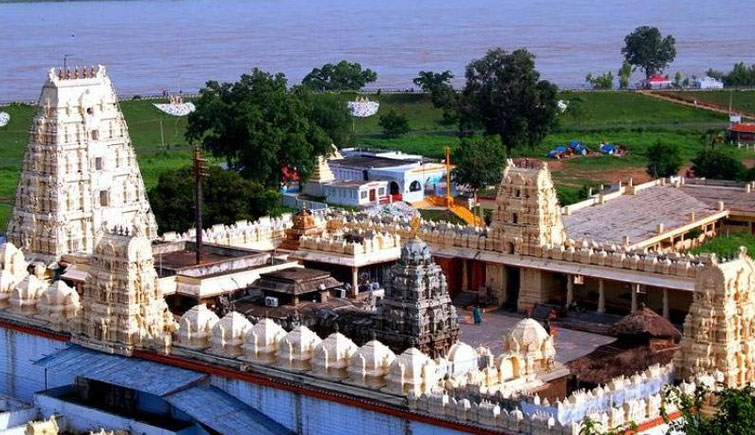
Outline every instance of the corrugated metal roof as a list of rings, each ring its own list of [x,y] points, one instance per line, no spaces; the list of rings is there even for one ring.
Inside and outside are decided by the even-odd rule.
[[[170,404],[184,412],[197,421],[216,431],[225,435],[234,434],[289,434],[293,433],[260,412],[250,407],[234,397],[215,387],[207,386],[196,386],[164,397]]]
[[[198,382],[205,378],[204,374],[136,358],[131,358],[103,353],[73,345],[61,351],[38,360],[35,364],[50,370],[68,373],[78,376],[160,396],[164,396]]]

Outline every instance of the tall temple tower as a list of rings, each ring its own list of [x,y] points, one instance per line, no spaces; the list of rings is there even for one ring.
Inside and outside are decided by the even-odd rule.
[[[710,261],[698,275],[695,287],[694,299],[684,323],[684,330],[680,351],[676,354],[674,362],[678,377],[684,379],[696,374],[708,373],[719,369],[723,374],[725,384],[730,387],[741,388],[755,381],[755,295],[751,290],[755,284],[755,263],[747,255],[746,248],[740,248],[739,259],[720,264],[714,255]]]
[[[493,212],[491,226],[492,236],[496,241],[498,250],[508,254],[539,255],[539,251],[544,247],[561,245],[566,238],[556,193],[546,162],[521,163],[517,166],[512,159],[508,159],[496,197],[496,205]]]
[[[162,295],[153,261],[153,254],[150,240],[142,235],[138,227],[133,230],[120,227],[102,234],[93,254],[81,301],[81,317],[72,339],[77,344],[103,351],[128,355],[137,347],[150,348],[167,353],[171,345],[171,332],[177,327]]]
[[[445,277],[440,267],[432,259],[429,249],[424,241],[415,236],[407,241],[402,248],[400,260],[391,267],[388,281],[385,286],[385,296],[382,302],[382,309],[376,318],[375,333],[377,338],[397,353],[402,352],[410,347],[415,347],[434,358],[445,355],[449,349],[458,339],[459,329],[455,307],[452,305]],[[416,234],[419,227],[419,219],[417,216],[412,223]]]
[[[24,251],[29,258],[54,262],[63,254],[73,252],[93,253],[97,232],[105,226],[120,225],[139,228],[149,238],[157,237],[157,227],[147,199],[145,189],[123,115],[118,106],[116,94],[103,66],[67,71],[51,69],[41,94],[23,160],[21,176],[17,187],[14,206],[7,230],[8,240]]]

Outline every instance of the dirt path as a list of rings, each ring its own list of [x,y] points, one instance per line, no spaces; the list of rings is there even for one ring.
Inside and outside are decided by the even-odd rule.
[[[667,92],[650,90],[641,90],[640,93],[647,96],[669,102],[690,107],[701,109],[728,115],[730,114],[728,107],[724,106],[704,100],[696,100],[690,101],[685,98],[680,96],[672,97]],[[736,112],[741,114],[743,119],[755,119],[755,114],[744,112]]]

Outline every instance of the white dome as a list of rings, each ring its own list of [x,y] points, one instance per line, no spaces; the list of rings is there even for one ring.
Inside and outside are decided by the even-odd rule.
[[[78,294],[74,289],[69,286],[62,280],[58,280],[49,286],[43,293],[41,302],[50,305],[67,305],[78,304],[79,300]]]
[[[280,342],[286,334],[285,330],[271,319],[265,317],[252,327],[247,334],[247,342],[253,339],[258,346],[266,346]]]
[[[24,301],[29,300],[38,300],[45,288],[45,282],[32,275],[27,275],[14,289],[11,296],[11,301],[15,300],[19,301],[20,300]]]
[[[310,351],[311,352],[322,340],[315,333],[305,326],[298,326],[284,337],[281,343],[282,346],[290,346],[293,352],[298,353]]]
[[[310,362],[314,349],[322,340],[313,332],[305,326],[298,326],[284,337],[280,342],[277,355],[279,362],[283,364],[285,368],[302,371],[310,369]]]
[[[452,363],[461,361],[476,360],[477,358],[477,354],[472,346],[462,342],[457,342],[450,347],[448,355],[447,360]]]
[[[449,348],[449,353],[447,358],[450,365],[451,373],[452,375],[457,376],[470,371],[478,369],[478,353],[469,345],[462,342],[457,342]]]
[[[363,369],[367,371],[372,371],[382,369],[387,369],[396,358],[396,356],[389,348],[379,341],[373,340],[360,347],[354,356],[352,365],[354,370],[360,371]]]
[[[220,321],[218,316],[204,304],[197,304],[181,316],[180,322],[179,331],[183,330],[186,332],[211,332],[213,327]]]
[[[220,335],[224,336],[226,340],[232,339],[243,338],[252,327],[251,322],[244,316],[239,313],[234,311],[227,314],[215,324],[212,330],[212,334],[216,337]]]
[[[549,334],[545,330],[541,324],[532,318],[527,318],[520,321],[508,332],[504,341],[504,350],[513,351],[519,351],[523,353],[528,353],[540,348],[544,342],[550,338]]]
[[[315,349],[314,354],[315,357],[324,357],[331,361],[339,361],[343,359],[350,359],[358,349],[352,340],[342,334],[335,332],[322,341]]]
[[[426,365],[431,365],[434,369],[435,363],[430,357],[419,350],[419,349],[412,347],[405,351],[394,360],[390,367],[390,372],[392,373],[399,371],[403,366],[404,372],[404,376],[409,378],[418,377],[422,375],[423,370]]]

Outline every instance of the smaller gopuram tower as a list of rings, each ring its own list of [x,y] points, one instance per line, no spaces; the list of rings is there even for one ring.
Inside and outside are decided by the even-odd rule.
[[[675,355],[674,364],[678,378],[685,379],[696,374],[710,373],[717,370],[723,373],[724,382],[728,387],[740,388],[755,381],[755,264],[747,255],[746,249],[741,247],[738,259],[724,263],[719,263],[715,256],[711,256],[709,262],[697,276],[693,301],[684,323],[684,330],[679,352]]]
[[[538,161],[530,162],[526,161],[515,164],[513,160],[508,159],[496,197],[496,205],[492,215],[491,230],[498,251],[508,254],[538,255],[543,247],[558,246],[564,243],[566,237],[556,193],[547,163]]]
[[[17,186],[14,205],[7,229],[8,240],[25,252],[29,258],[50,262],[58,260],[62,254],[74,252],[92,253],[96,243],[97,231],[104,226],[124,225],[130,227],[139,226],[148,238],[157,237],[157,227],[147,199],[145,189],[123,115],[120,110],[113,86],[103,66],[69,70],[51,69],[42,90],[23,159],[20,179]]]
[[[402,248],[400,260],[391,267],[388,281],[385,286],[385,295],[380,313],[376,317],[375,330],[376,338],[388,346],[398,354],[411,347],[415,347],[434,358],[445,355],[450,347],[458,340],[459,329],[455,307],[452,305],[445,276],[440,267],[433,261],[426,243],[417,236],[420,224],[419,216],[412,219],[415,236],[407,241]]]
[[[153,261],[153,254],[150,240],[141,233],[138,227],[134,230],[119,227],[111,232],[105,232],[96,247],[92,257],[81,300],[81,315],[80,322],[73,336],[72,342],[97,350],[128,355],[137,347],[154,349],[167,353],[171,345],[171,332],[175,330],[176,324],[161,293]]]

